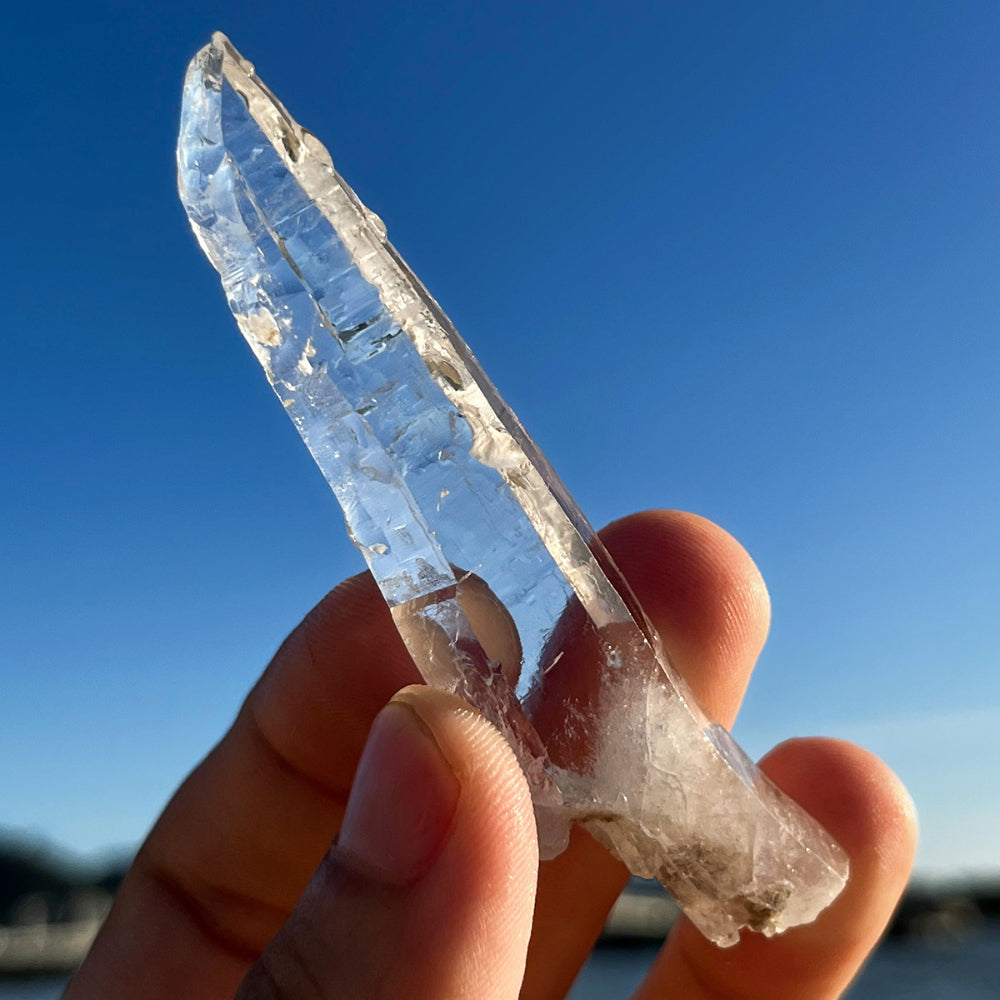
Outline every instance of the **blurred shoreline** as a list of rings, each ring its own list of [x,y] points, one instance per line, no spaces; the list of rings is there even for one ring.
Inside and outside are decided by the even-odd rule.
[[[83,958],[107,914],[132,856],[124,852],[103,862],[88,864],[72,859],[57,850],[27,839],[0,839],[0,978],[6,979],[71,973]],[[926,943],[946,945],[961,942],[989,922],[1000,920],[1000,876],[985,876],[943,881],[915,881],[907,890],[887,931],[887,938],[918,939]],[[679,914],[676,904],[656,883],[633,878],[615,905],[597,946],[602,949],[650,946],[663,939]]]

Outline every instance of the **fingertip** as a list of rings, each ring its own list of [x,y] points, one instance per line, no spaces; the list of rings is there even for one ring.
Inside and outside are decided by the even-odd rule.
[[[465,948],[453,956],[465,966],[457,975],[462,982],[479,984],[468,996],[516,996],[523,972],[532,920],[538,871],[538,847],[532,800],[528,783],[508,742],[485,717],[457,696],[425,685],[413,685],[398,692],[392,701],[406,705],[428,728],[459,781],[462,789],[451,838],[443,851],[433,885],[427,886],[428,912],[447,913],[449,922],[462,927]]]
[[[411,883],[428,872],[450,835],[462,787],[434,737],[417,714],[402,701],[389,703],[375,719],[356,774],[338,840],[338,848],[350,853],[382,880],[399,885]]]
[[[761,761],[761,769],[827,828],[852,859],[852,884],[871,881],[878,873],[901,889],[910,871],[917,844],[918,822],[915,803],[900,779],[885,762],[869,751],[849,742],[825,738],[800,738],[787,741],[774,748]]]
[[[770,624],[770,600],[765,583],[754,561],[740,543],[721,527],[698,515],[679,511],[649,510],[615,521],[601,531],[600,537],[660,633],[672,662],[691,685],[704,708],[717,720],[729,726],[735,715],[754,664],[765,642]]]
[[[850,856],[851,870],[846,888],[816,920],[771,938],[744,931],[738,945],[723,952],[713,946],[685,919],[678,924],[640,996],[653,996],[668,983],[690,997],[728,996],[749,998],[829,1000],[841,996],[884,931],[908,879],[916,842],[916,819],[912,800],[892,770],[874,755],[856,745],[836,740],[814,738],[789,740],[772,750],[761,762],[762,771],[825,827]]]
[[[769,942],[754,935],[744,942],[759,959],[769,957],[775,968],[806,969],[834,995],[841,995],[883,933],[909,880],[916,846],[916,813],[912,798],[894,772],[878,757],[853,743],[829,738],[794,738],[779,745],[763,758],[760,767],[775,783],[824,826],[850,857],[850,874],[844,890],[812,924],[794,928]],[[825,990],[816,990],[819,997],[829,995]]]
[[[478,820],[494,817],[490,825],[496,826],[495,817],[503,816],[503,835],[522,845],[519,853],[528,853],[524,860],[529,866],[537,866],[537,844],[531,795],[526,778],[509,743],[481,713],[456,695],[428,685],[416,684],[403,688],[394,695],[391,703],[403,704],[416,714],[432,735],[463,786],[463,809],[474,811]]]

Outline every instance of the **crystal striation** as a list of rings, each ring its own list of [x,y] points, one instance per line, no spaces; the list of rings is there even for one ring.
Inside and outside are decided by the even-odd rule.
[[[294,121],[224,36],[218,33],[193,61],[186,77],[178,152],[180,195],[200,244],[219,273],[238,325],[343,508],[349,531],[385,596],[400,633],[426,681],[459,694],[479,708],[507,736],[532,786],[542,857],[555,856],[566,846],[571,822],[581,824],[638,875],[660,879],[699,928],[721,946],[735,943],[743,926],[770,934],[813,919],[843,888],[849,871],[846,857],[821,826],[765,778],[724,729],[706,717],[669,663],[659,638],[585,518],[439,307],[387,241],[384,226],[335,171],[326,148]]]

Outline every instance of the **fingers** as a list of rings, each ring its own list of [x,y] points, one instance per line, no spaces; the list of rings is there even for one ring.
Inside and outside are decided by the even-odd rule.
[[[384,997],[514,1000],[523,972],[537,874],[537,848],[530,794],[513,753],[500,735],[479,715],[453,696],[422,687],[406,689],[377,716],[356,776],[337,846],[328,853],[292,916],[247,975],[237,999]]]
[[[687,679],[708,713],[728,726],[735,716],[755,662],[766,637],[769,623],[769,600],[760,574],[743,548],[721,528],[695,515],[671,511],[650,511],[617,521],[601,531],[601,538],[662,637],[674,667]],[[566,852],[540,866],[535,919],[522,998],[532,1000],[564,996],[602,929],[607,914],[628,878],[627,870],[581,830],[576,829]]]
[[[851,873],[848,885],[836,901],[813,922],[770,939],[745,932],[739,945],[724,951],[709,943],[688,921],[681,919],[639,991],[636,1000],[681,996],[694,1000],[725,997],[735,1000],[801,1000],[827,1000],[841,995],[881,935],[906,884],[912,863],[916,838],[916,821],[912,802],[900,782],[882,762],[857,746],[830,740],[793,740],[776,748],[761,763],[765,772],[827,828],[851,857]]]

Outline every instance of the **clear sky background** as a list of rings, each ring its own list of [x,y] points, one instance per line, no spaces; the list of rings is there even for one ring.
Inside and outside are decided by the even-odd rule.
[[[790,734],[846,735],[881,753],[909,784],[923,819],[918,871],[929,876],[1000,870],[1000,419],[1000,6],[992,2],[682,3],[204,3],[21,5],[6,19],[0,64],[4,387],[0,399],[0,828],[31,831],[84,854],[138,841],[177,782],[218,737],[281,638],[328,588],[363,565],[345,537],[340,512],[234,326],[215,275],[196,246],[176,196],[173,154],[185,64],[216,28],[226,31],[297,118],[330,147],[336,163],[452,318],[595,524],[647,506],[688,508],[715,519],[747,545],[770,585],[773,628],[736,733],[755,754]]]

